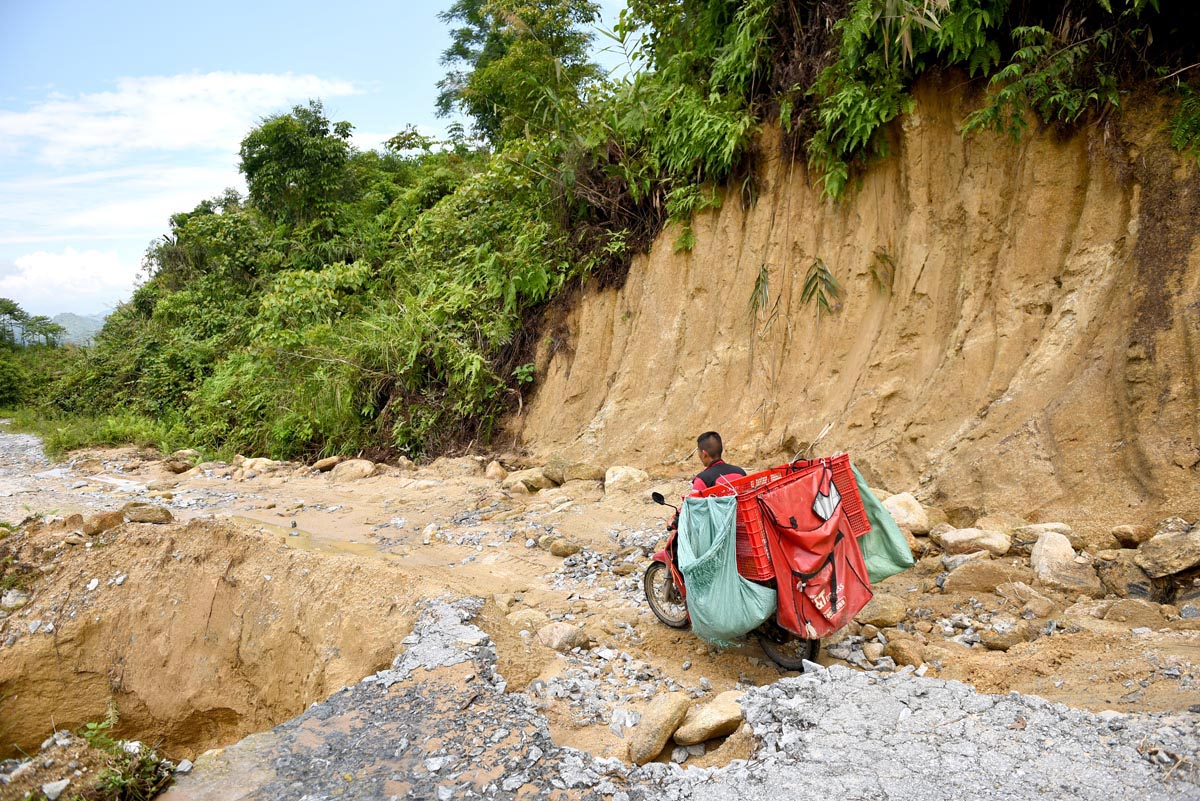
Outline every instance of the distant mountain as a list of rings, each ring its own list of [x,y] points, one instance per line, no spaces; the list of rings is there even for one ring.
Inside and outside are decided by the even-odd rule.
[[[89,342],[102,326],[107,316],[106,314],[99,314],[83,316],[72,313],[63,313],[52,317],[54,322],[66,329],[65,342],[80,344]]]

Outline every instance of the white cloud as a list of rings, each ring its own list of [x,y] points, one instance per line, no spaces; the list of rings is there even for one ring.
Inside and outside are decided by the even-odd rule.
[[[138,263],[123,259],[114,251],[82,250],[67,248],[61,252],[38,251],[17,257],[11,268],[0,267],[0,296],[14,300],[29,313],[51,315],[68,311],[83,314],[96,313],[127,299],[134,288],[140,267]]]
[[[359,93],[354,83],[308,75],[213,72],[187,75],[120,78],[113,91],[68,96],[54,93],[25,111],[0,110],[0,154],[11,156],[31,155],[39,161],[59,166],[74,163],[111,163],[134,151],[214,151],[232,154],[251,125],[260,117],[311,98],[327,98]]]

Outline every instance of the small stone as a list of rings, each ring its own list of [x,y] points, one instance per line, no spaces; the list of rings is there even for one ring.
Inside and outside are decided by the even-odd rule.
[[[739,702],[743,693],[737,690],[731,690],[719,694],[708,703],[690,707],[685,717],[673,736],[676,743],[682,745],[694,745],[713,738],[726,736],[734,732],[743,722],[743,715]]]
[[[955,554],[945,553],[941,558],[942,564],[946,571],[952,572],[967,563],[979,559],[987,559],[991,558],[991,554],[985,550],[980,550],[967,553]]]
[[[1114,526],[1110,533],[1118,542],[1122,548],[1135,549],[1144,542],[1153,537],[1156,531],[1148,526],[1128,525]]]
[[[631,489],[650,480],[648,473],[640,469],[627,466],[613,466],[606,470],[604,478],[604,487],[606,492]]]
[[[630,761],[638,765],[644,765],[659,754],[683,721],[692,705],[687,693],[671,692],[657,695],[646,710],[641,720],[632,730],[630,735],[629,752]]]
[[[375,474],[379,467],[373,461],[362,459],[351,459],[340,463],[333,467],[330,473],[330,480],[334,483],[347,483],[367,478]]]
[[[980,633],[981,643],[990,650],[1007,651],[1015,645],[1032,640],[1035,635],[1035,630],[1027,621],[1022,620],[1012,624],[997,625],[990,629],[986,629]]]
[[[906,529],[913,534],[928,534],[931,528],[929,517],[924,508],[911,493],[906,492],[890,496],[882,502],[884,506],[894,519],[898,526]]]
[[[72,545],[82,545],[87,542],[86,538],[80,533],[72,533],[63,538],[64,543]]]
[[[110,511],[99,513],[85,520],[82,529],[82,533],[86,536],[92,537],[118,526],[125,522],[124,516],[121,511]]]
[[[588,644],[588,637],[582,629],[567,622],[556,622],[543,626],[538,632],[538,639],[544,645],[561,653],[566,653],[575,648],[586,648]]]
[[[541,468],[534,468],[510,473],[501,483],[502,489],[511,490],[520,487],[527,491],[532,493],[553,487],[554,483],[544,475]]]
[[[138,502],[132,502],[124,506],[121,511],[125,521],[132,523],[140,523],[163,524],[172,522],[174,518],[169,509],[153,504]]]
[[[63,779],[57,781],[46,783],[41,786],[41,790],[49,801],[56,801],[70,784],[70,779]]]
[[[553,541],[549,549],[551,554],[555,556],[562,557],[571,556],[580,552],[582,548],[577,544],[565,539],[560,538]]]
[[[891,658],[898,665],[907,665],[916,667],[922,664],[924,660],[923,646],[917,640],[905,638],[891,640],[883,649],[883,656]]]
[[[983,550],[994,556],[999,557],[1007,553],[1011,544],[1010,536],[1002,532],[977,528],[966,528],[947,532],[942,535],[942,548],[948,554],[966,554]]]
[[[497,461],[493,460],[486,466],[484,476],[489,479],[503,482],[509,475],[508,471]]]
[[[328,472],[344,461],[345,457],[340,455],[323,458],[313,463],[312,468],[320,472]]]
[[[883,656],[885,646],[881,643],[877,642],[865,642],[862,646],[863,653],[866,659],[872,662],[876,661]]]
[[[85,589],[89,592],[96,590],[99,585],[99,580],[96,578],[94,578],[89,581]]]
[[[903,620],[908,612],[904,601],[896,596],[884,593],[875,594],[872,600],[853,618],[860,623],[872,625],[882,628],[894,626]]]
[[[15,611],[27,605],[31,599],[31,595],[24,591],[15,588],[5,591],[0,599],[0,609],[7,611]]]

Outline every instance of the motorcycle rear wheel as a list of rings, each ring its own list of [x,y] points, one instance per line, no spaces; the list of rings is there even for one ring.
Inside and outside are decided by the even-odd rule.
[[[784,629],[773,622],[769,622],[760,629],[758,635],[760,644],[765,654],[773,661],[787,670],[802,670],[804,661],[816,662],[820,648],[820,639],[804,639]]]
[[[672,574],[668,566],[662,562],[652,561],[644,573],[643,586],[649,607],[663,623],[674,628],[684,628],[688,625],[689,617],[685,600],[675,585]]]

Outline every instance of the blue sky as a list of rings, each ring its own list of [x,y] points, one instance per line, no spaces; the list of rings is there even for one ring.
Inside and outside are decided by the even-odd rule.
[[[166,232],[169,216],[231,186],[245,190],[237,170],[238,142],[262,117],[320,97],[330,118],[354,123],[356,146],[370,149],[411,123],[430,133],[441,133],[450,121],[434,116],[436,83],[445,71],[438,59],[449,42],[448,27],[436,17],[452,0],[320,3],[307,0],[186,4],[138,1],[114,3],[0,0],[0,293],[35,314],[104,312],[129,296],[138,278],[142,255],[150,241]],[[602,1],[606,27],[610,27],[622,0]],[[600,54],[601,63],[616,64],[613,55]]]

